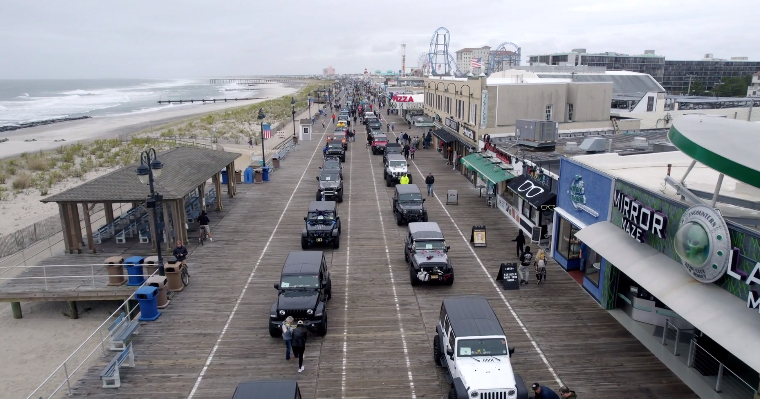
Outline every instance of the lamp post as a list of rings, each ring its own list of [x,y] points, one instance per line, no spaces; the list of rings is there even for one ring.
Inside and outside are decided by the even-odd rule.
[[[262,168],[266,166],[265,157],[265,147],[264,143],[263,124],[263,120],[265,117],[265,115],[263,111],[263,108],[260,108],[257,118],[259,120],[260,124],[262,143],[262,165],[261,163]]]
[[[291,102],[292,109],[293,129],[293,140],[297,139],[296,138],[296,132],[295,113],[296,115],[295,108],[295,101],[294,97],[292,97]]]
[[[153,220],[156,231],[155,236],[158,261],[158,270],[160,276],[165,276],[164,264],[161,251],[162,227],[159,223],[157,206],[162,201],[163,196],[156,192],[154,188],[154,179],[160,177],[162,172],[163,164],[158,158],[155,150],[152,148],[141,153],[140,158],[141,163],[136,172],[141,183],[149,185],[150,196],[146,201],[146,207],[153,210]]]

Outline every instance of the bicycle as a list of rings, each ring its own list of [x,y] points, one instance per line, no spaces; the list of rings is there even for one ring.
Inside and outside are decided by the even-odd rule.
[[[207,229],[202,226],[200,227],[201,231],[201,234],[199,238],[199,243],[200,241],[201,245],[204,245],[204,241],[209,238]]]
[[[179,263],[181,281],[183,285],[185,287],[189,285],[190,276],[189,271],[189,269],[186,262],[186,259],[181,261],[175,259],[175,263]]]

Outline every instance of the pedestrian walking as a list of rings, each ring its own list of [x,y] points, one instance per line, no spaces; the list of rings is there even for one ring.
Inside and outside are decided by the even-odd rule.
[[[395,123],[391,123],[391,131],[395,131]]]
[[[296,329],[292,333],[292,347],[294,354],[298,359],[299,373],[304,371],[303,360],[304,353],[307,339],[307,331],[302,321],[299,320]]]
[[[428,196],[434,196],[434,192],[433,187],[435,180],[434,176],[433,176],[432,172],[429,172],[428,176],[426,177],[425,182],[427,186],[427,190]]]
[[[410,147],[408,145],[404,145],[403,152],[406,159],[409,159],[410,151]]]
[[[561,386],[559,390],[560,397],[564,399],[577,399],[577,395],[576,395],[575,391],[570,390],[567,386]]]
[[[545,253],[543,249],[539,249],[537,253],[536,258],[535,266],[536,272],[537,283],[539,286],[541,282],[546,280],[546,257]]]
[[[400,184],[409,184],[409,180],[410,180],[407,174],[405,174],[401,176],[399,180]]]
[[[559,396],[552,390],[546,386],[542,386],[538,383],[532,383],[532,389],[535,395],[533,399],[559,399]]]
[[[324,121],[321,122],[322,124],[323,129],[326,128],[325,123]]]
[[[517,255],[515,256],[519,257],[523,252],[523,248],[525,244],[525,237],[522,230],[519,230],[518,234],[516,238],[512,240],[512,242],[516,242],[516,247]]]
[[[413,161],[414,159],[414,155],[416,150],[415,147],[411,147],[410,150],[410,157]]]
[[[333,112],[332,117],[332,121],[334,124],[335,120],[335,115]]]
[[[282,337],[286,345],[286,360],[288,361],[292,360],[290,354],[292,346],[292,334],[295,327],[294,320],[292,316],[288,316],[285,321],[281,326],[282,330]]]
[[[390,133],[391,127],[391,125],[390,124],[386,124],[387,132]]]
[[[253,146],[253,139],[251,138],[250,137],[248,141],[249,147],[250,148],[254,147]]]
[[[533,255],[530,251],[530,247],[526,245],[525,250],[522,254],[519,259],[520,261],[520,265],[518,269],[520,277],[520,284],[529,284],[528,277],[529,273],[529,269],[532,263]]]

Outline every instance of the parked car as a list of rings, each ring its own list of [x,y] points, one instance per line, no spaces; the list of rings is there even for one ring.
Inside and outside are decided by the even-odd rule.
[[[415,286],[422,282],[435,283],[441,283],[452,286],[454,282],[454,270],[448,255],[449,248],[437,223],[431,222],[415,222],[409,224],[409,230],[405,242],[405,258],[408,263],[411,285]]]
[[[327,171],[323,170],[317,178],[319,185],[316,194],[316,201],[327,200],[334,200],[338,202],[343,202],[343,185],[342,176],[334,171]]]
[[[383,153],[388,142],[387,136],[383,134],[375,134],[372,138],[372,144],[371,142],[372,151],[373,155],[377,155]]]
[[[390,154],[386,153],[383,157],[385,161],[383,171],[383,177],[386,182],[386,186],[389,187],[399,182],[401,177],[408,174],[408,167],[407,162],[404,156],[396,153]],[[412,177],[409,173],[409,183],[412,183]],[[388,150],[388,147],[392,144],[388,144],[386,151]]]
[[[339,248],[340,243],[341,225],[336,202],[332,201],[314,201],[310,203],[307,215],[304,218],[305,226],[302,232],[301,243],[302,249],[307,250],[311,245],[326,244],[330,244],[335,249]]]
[[[395,186],[392,205],[393,211],[396,215],[397,224],[400,225],[411,222],[428,222],[428,217],[427,211],[424,206],[425,199],[421,195],[419,187],[415,184],[400,184]]]

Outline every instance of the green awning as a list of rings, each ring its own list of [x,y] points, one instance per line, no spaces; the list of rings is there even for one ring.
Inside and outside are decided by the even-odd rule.
[[[480,153],[475,153],[461,158],[461,163],[470,170],[476,171],[482,180],[486,180],[494,184],[514,178],[515,176],[502,168],[502,167],[491,162],[490,158],[484,158]]]

